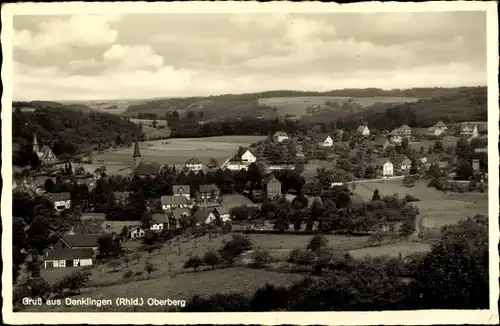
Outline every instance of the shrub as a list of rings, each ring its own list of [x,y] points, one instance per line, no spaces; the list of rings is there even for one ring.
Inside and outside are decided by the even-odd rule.
[[[294,248],[290,254],[288,261],[295,264],[303,266],[308,266],[313,264],[316,258],[315,254],[313,251],[300,248]]]
[[[318,234],[314,236],[313,237],[306,248],[312,250],[313,252],[317,252],[324,248],[326,248],[328,241],[323,235]]]
[[[206,266],[211,266],[212,269],[214,269],[216,265],[220,263],[221,261],[221,259],[217,253],[213,251],[209,251],[207,252],[206,252],[203,258],[203,264],[208,265]]]
[[[225,262],[231,264],[233,263],[235,258],[240,254],[246,251],[251,249],[251,241],[247,237],[240,235],[233,235],[232,239],[224,244],[219,250],[220,255]]]
[[[185,263],[183,267],[184,268],[193,268],[194,271],[197,271],[199,267],[203,265],[203,262],[201,258],[197,256],[192,256],[194,257],[190,257]]]
[[[252,255],[253,261],[253,265],[256,267],[263,267],[268,264],[272,262],[272,257],[269,251],[263,250],[255,250]]]

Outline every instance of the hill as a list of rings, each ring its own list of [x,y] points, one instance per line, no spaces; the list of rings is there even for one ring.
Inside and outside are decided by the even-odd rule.
[[[470,88],[424,88],[385,90],[373,88],[367,89],[353,89],[335,90],[324,92],[284,91],[271,91],[236,95],[232,94],[203,97],[157,99],[130,105],[122,115],[134,117],[141,113],[153,113],[159,118],[165,118],[167,114],[176,111],[181,115],[186,115],[189,111],[193,112],[202,111],[204,117],[208,119],[233,118],[249,116],[265,118],[311,116],[320,115],[340,117],[363,110],[370,105],[378,103],[391,103],[414,102],[420,99],[452,94]]]
[[[69,106],[53,102],[30,102],[29,105],[36,110],[28,112],[16,109],[12,117],[13,147],[22,148],[29,148],[35,132],[41,145],[50,145],[56,155],[66,154],[71,155],[87,152],[92,150],[103,149],[113,146],[131,144],[135,139],[142,138],[143,134],[139,126],[121,117],[111,114],[91,111],[76,110],[74,105]]]

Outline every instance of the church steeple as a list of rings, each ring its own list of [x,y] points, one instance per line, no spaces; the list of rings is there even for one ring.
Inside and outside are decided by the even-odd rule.
[[[136,140],[134,146],[133,157],[134,169],[137,168],[138,163],[138,159],[140,159],[141,155],[138,142]]]
[[[40,150],[36,135],[36,133],[34,133],[33,138],[33,151],[37,153],[41,151]]]

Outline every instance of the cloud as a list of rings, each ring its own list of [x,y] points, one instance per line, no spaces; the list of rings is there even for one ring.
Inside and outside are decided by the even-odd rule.
[[[103,54],[103,59],[117,66],[120,70],[148,68],[161,68],[164,63],[163,57],[154,52],[154,51],[149,45],[135,45],[131,46],[125,45],[115,44]]]
[[[119,21],[120,16],[82,15],[75,15],[68,18],[60,19],[51,19],[39,22],[36,31],[31,31],[26,29],[18,30],[14,30],[14,48],[20,50],[40,52],[51,52],[68,51],[72,48],[83,48],[111,44],[115,42],[118,36],[118,31],[111,28],[110,23]]]

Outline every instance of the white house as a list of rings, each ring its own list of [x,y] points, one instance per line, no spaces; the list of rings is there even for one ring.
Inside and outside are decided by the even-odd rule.
[[[193,207],[195,201],[190,198],[189,199],[184,196],[162,196],[161,198],[162,210],[167,211],[182,208],[189,208]]]
[[[172,192],[174,197],[178,197],[176,196],[183,197],[189,199],[191,198],[190,195],[191,190],[189,185],[173,185],[172,188]]]
[[[192,158],[185,162],[185,167],[191,171],[198,172],[196,171],[200,171],[203,169],[203,165],[201,161],[199,159],[195,158]]]
[[[150,229],[151,231],[155,231],[157,232],[162,231],[164,227],[164,223],[162,222],[153,222],[152,224],[151,222]]]
[[[250,150],[246,150],[244,154],[241,157],[241,161],[245,163],[253,163],[257,161],[256,155],[253,154]]]
[[[135,228],[130,232],[130,239],[133,240],[139,239],[144,237],[145,235],[145,230],[139,227]]]
[[[393,176],[394,172],[394,167],[391,161],[389,160],[388,160],[383,164],[382,169],[382,173],[383,177],[386,177]]]
[[[55,268],[75,267],[82,266],[92,266],[93,264],[94,251],[90,248],[81,248],[77,249],[69,248],[53,248],[45,251],[44,258],[44,269]]]
[[[402,143],[403,137],[399,129],[394,129],[388,134],[388,138],[390,142],[391,143],[397,145]]]
[[[427,129],[427,136],[429,136],[438,137],[442,135],[447,131],[447,127],[443,122],[439,121],[439,122]]]
[[[357,129],[357,133],[361,134],[361,135],[365,136],[365,137],[370,135],[370,131],[368,127],[364,125],[360,125]]]
[[[288,137],[287,133],[281,131],[277,131],[273,136],[273,140],[276,142],[282,142],[289,139],[289,135]]]
[[[477,125],[472,125],[474,126],[469,125],[465,125],[462,129],[460,133],[460,136],[463,137],[471,138],[475,138],[479,136]]]
[[[62,211],[71,207],[71,202],[70,193],[68,192],[63,192],[61,193],[52,193],[49,195],[51,200],[52,200],[54,207],[54,209],[58,212]]]
[[[332,147],[334,143],[334,141],[330,135],[318,135],[313,138],[319,143],[317,144],[321,147]]]
[[[239,171],[243,169],[244,171],[248,170],[248,164],[245,164],[238,161],[230,161],[226,164],[225,168],[232,171]]]
[[[411,160],[407,157],[406,157],[401,161],[400,166],[401,171],[409,171],[411,168],[411,164],[412,164]]]

